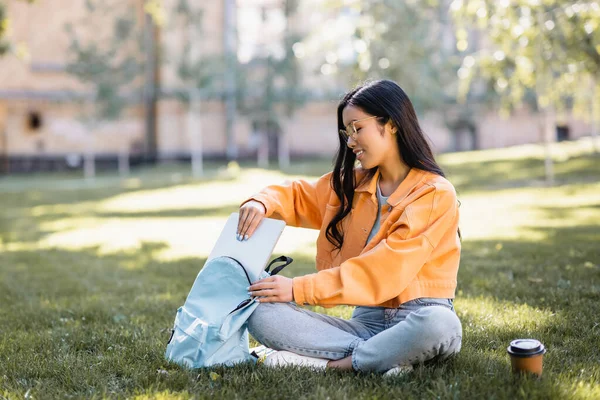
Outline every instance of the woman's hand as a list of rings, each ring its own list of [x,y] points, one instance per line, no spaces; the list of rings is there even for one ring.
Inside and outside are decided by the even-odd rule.
[[[254,232],[259,225],[261,221],[265,218],[266,212],[265,206],[262,203],[252,200],[240,206],[237,233],[237,238],[239,241],[246,240],[251,237]]]
[[[252,297],[260,297],[256,300],[261,303],[278,302],[289,302],[293,301],[293,279],[277,275],[275,276],[268,277],[256,282],[249,287],[249,292]]]

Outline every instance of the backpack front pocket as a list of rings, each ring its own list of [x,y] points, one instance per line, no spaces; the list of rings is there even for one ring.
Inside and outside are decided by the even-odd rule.
[[[231,312],[229,313],[223,321],[219,330],[219,338],[223,341],[227,340],[233,333],[241,329],[245,324],[250,316],[258,305],[255,298],[251,299],[248,299],[243,302]]]
[[[166,357],[175,362],[186,365],[191,368],[195,368],[202,356],[202,349],[206,341],[207,335],[210,327],[208,323],[196,317],[188,312],[184,307],[180,307],[177,312],[174,329],[173,333],[166,350]]]

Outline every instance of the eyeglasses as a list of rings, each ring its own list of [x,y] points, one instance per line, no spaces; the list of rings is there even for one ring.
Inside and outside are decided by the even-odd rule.
[[[340,129],[339,132],[343,139],[344,139],[347,143],[350,137],[354,140],[357,140],[358,132],[355,123],[377,118],[377,116],[372,116],[361,119],[352,121],[351,123],[346,126],[346,129]]]

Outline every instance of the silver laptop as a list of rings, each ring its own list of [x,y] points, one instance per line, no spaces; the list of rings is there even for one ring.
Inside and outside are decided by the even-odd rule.
[[[207,260],[207,261],[220,256],[228,256],[236,259],[246,268],[251,280],[256,281],[266,266],[271,256],[275,246],[285,227],[285,221],[268,218],[263,219],[253,235],[246,241],[239,242],[236,237],[239,213],[232,213],[229,217],[220,235]]]

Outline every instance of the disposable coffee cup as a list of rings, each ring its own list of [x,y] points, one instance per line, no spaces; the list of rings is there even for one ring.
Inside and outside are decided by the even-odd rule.
[[[526,373],[530,373],[541,377],[543,368],[543,357],[546,351],[545,347],[540,341],[533,339],[517,339],[510,342],[507,351],[511,359],[512,371],[519,374]]]

